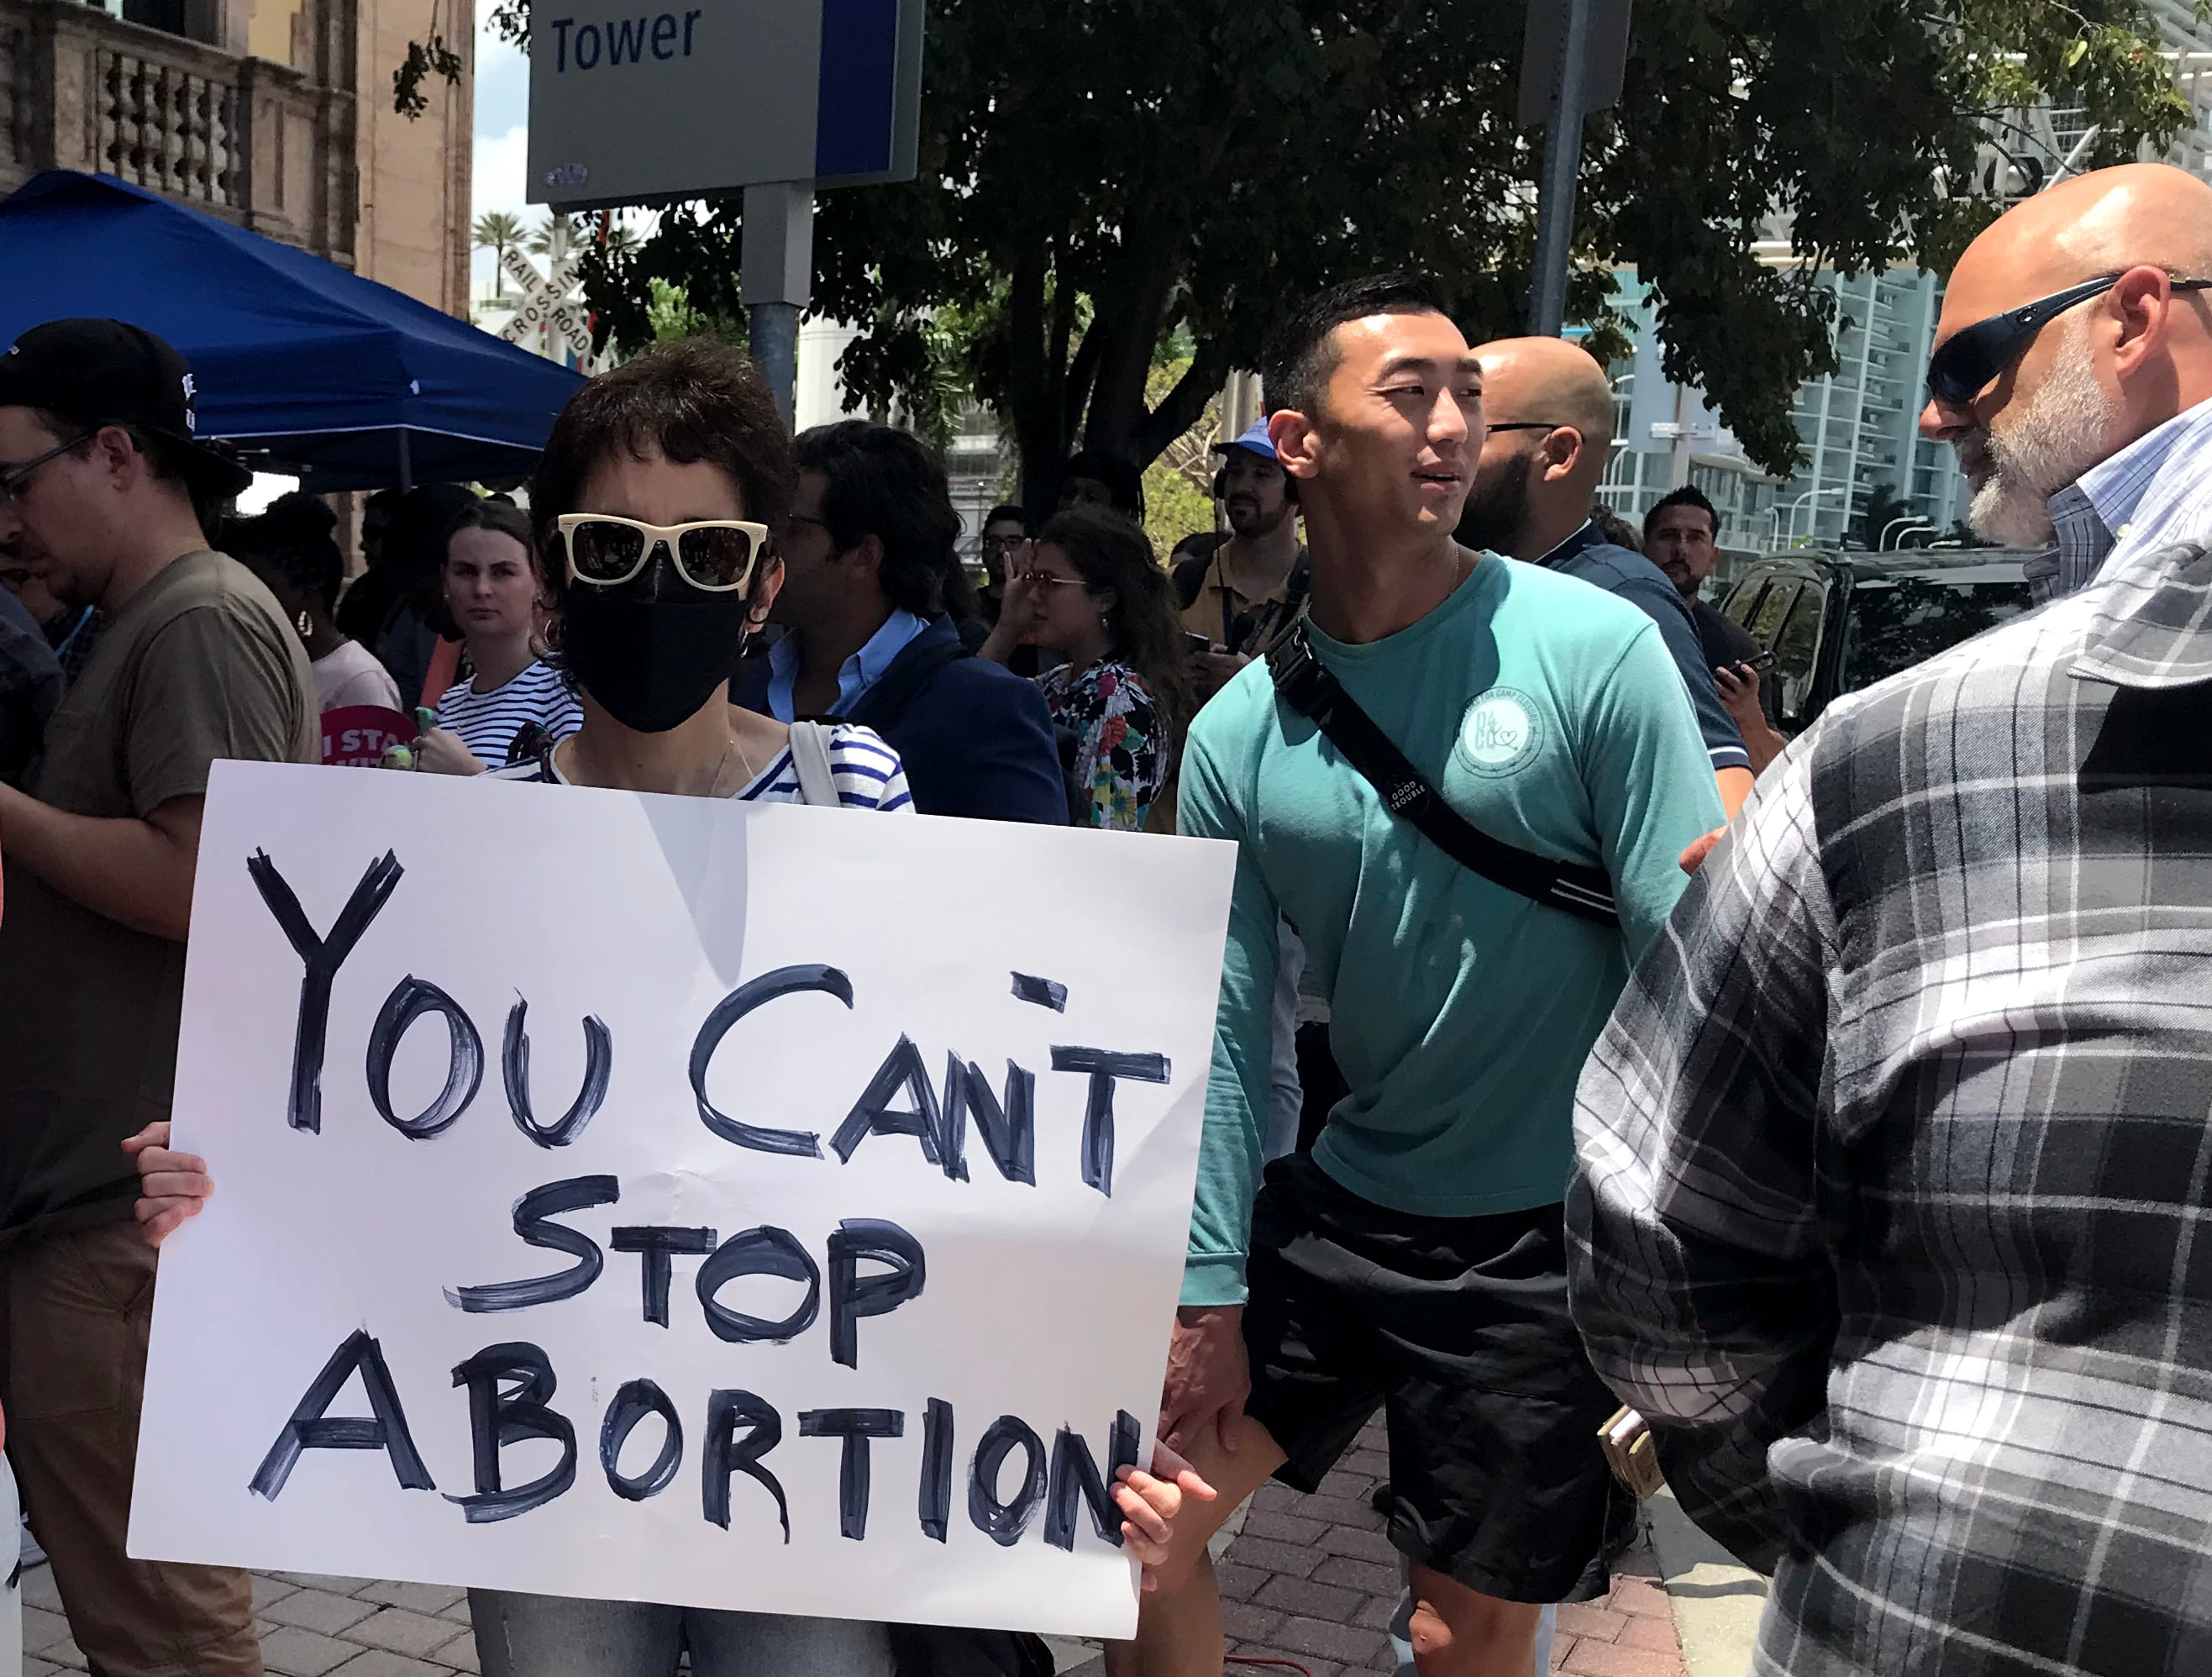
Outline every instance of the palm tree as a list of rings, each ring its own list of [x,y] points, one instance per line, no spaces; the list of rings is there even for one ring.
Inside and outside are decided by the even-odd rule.
[[[507,250],[522,246],[526,232],[520,217],[506,212],[490,211],[478,216],[472,232],[474,247],[492,249],[495,253],[495,296],[503,297],[503,260]]]
[[[566,254],[577,240],[578,229],[572,217],[549,213],[544,220],[530,231],[526,248],[531,254],[547,257],[556,262]]]

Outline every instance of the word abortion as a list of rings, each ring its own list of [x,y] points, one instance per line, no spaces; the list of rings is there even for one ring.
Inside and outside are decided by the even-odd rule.
[[[452,1497],[471,1525],[502,1521],[549,1504],[574,1486],[580,1452],[574,1423],[550,1406],[559,1382],[544,1351],[524,1341],[489,1346],[453,1370],[453,1386],[467,1389],[474,1492]],[[1126,1410],[1112,1424],[1103,1472],[1085,1440],[1067,1425],[1059,1429],[1048,1455],[1038,1432],[1018,1417],[1001,1414],[982,1431],[969,1465],[965,1500],[971,1524],[1003,1547],[1019,1542],[1042,1506],[1044,1540],[1064,1552],[1073,1550],[1079,1505],[1087,1512],[1096,1536],[1117,1548],[1123,1543],[1110,1487],[1123,1466],[1137,1466],[1140,1425]],[[309,1387],[250,1481],[253,1492],[274,1502],[306,1449],[384,1450],[403,1489],[435,1491],[379,1342],[362,1328],[344,1340]],[[772,1498],[787,1546],[792,1532],[787,1492],[764,1458],[784,1440],[784,1419],[774,1405],[750,1391],[718,1388],[708,1395],[701,1489],[702,1517],[727,1530],[733,1478],[749,1476]],[[677,1406],[653,1380],[627,1381],[607,1406],[599,1434],[599,1464],[611,1490],[625,1501],[641,1502],[665,1492],[679,1473],[685,1441]],[[871,1440],[903,1437],[906,1413],[884,1407],[802,1410],[799,1437],[840,1439],[839,1522],[842,1538],[864,1540],[871,1507]],[[931,1397],[924,1409],[916,1519],[925,1536],[943,1544],[950,1530],[955,1461],[955,1414],[950,1403]],[[561,1457],[552,1469],[520,1486],[503,1484],[501,1448],[531,1439],[555,1442]],[[664,1424],[663,1443],[641,1472],[624,1473],[620,1459],[633,1431],[651,1415]],[[325,1412],[356,1373],[367,1391],[372,1417],[329,1417]],[[1023,1457],[1011,1495],[1000,1496],[1006,1463],[1017,1450]]]

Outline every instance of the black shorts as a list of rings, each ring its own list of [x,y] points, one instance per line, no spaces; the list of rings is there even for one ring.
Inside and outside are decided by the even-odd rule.
[[[1336,1184],[1306,1155],[1291,1155],[1270,1164],[1255,1204],[1243,1325],[1254,1385],[1247,1411],[1267,1427],[1289,1458],[1276,1477],[1302,1492],[1314,1492],[1380,1404],[1386,1414],[1389,1461],[1388,1537],[1401,1553],[1484,1595],[1528,1603],[1577,1599],[1620,1507],[1596,1432],[1620,1404],[1592,1370],[1567,1314],[1564,1214],[1560,1206],[1466,1218],[1420,1218],[1376,1207]]]

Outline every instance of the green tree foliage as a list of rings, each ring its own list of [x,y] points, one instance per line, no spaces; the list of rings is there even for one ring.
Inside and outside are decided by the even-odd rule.
[[[748,344],[747,325],[742,315],[711,315],[694,307],[685,291],[665,280],[652,280],[647,316],[648,332],[644,343],[662,342],[696,337],[714,337],[741,349]],[[642,347],[643,343],[623,339],[619,347],[627,350]]]
[[[1146,528],[1156,551],[1164,560],[1186,537],[1215,528],[1215,508],[1211,488],[1220,463],[1212,452],[1221,423],[1218,395],[1188,430],[1166,447],[1145,470]],[[1186,375],[1191,359],[1188,344],[1171,342],[1156,363],[1147,386],[1148,403],[1156,408]]]
[[[531,254],[557,260],[569,253],[588,236],[586,218],[574,216],[558,216],[550,212],[528,229],[524,248]]]
[[[1149,462],[1191,427],[1231,368],[1251,365],[1285,303],[1330,281],[1389,266],[1438,274],[1472,332],[1514,331],[1524,315],[1541,136],[1513,125],[1525,7],[1490,0],[932,0],[919,180],[824,194],[817,226],[817,308],[869,328],[842,362],[848,386],[881,405],[939,380],[948,345],[933,323],[956,311],[968,329],[950,349],[965,378],[1005,416],[1021,453],[1026,499],[1048,499],[1057,463],[1079,441]],[[1701,383],[1756,460],[1784,471],[1798,448],[1788,402],[1799,382],[1833,368],[1832,297],[1811,282],[1815,267],[1861,272],[1916,255],[1940,267],[1990,214],[1970,190],[1978,145],[2008,137],[2007,112],[2051,94],[2099,126],[2091,163],[2166,143],[2188,114],[2130,0],[1638,0],[1626,86],[1618,110],[1590,123],[1578,208],[1573,316],[1607,324],[1611,266],[1632,264],[1655,292],[1669,377]],[[640,335],[653,277],[679,284],[700,307],[737,311],[739,207],[732,202],[675,210],[641,252],[586,255],[586,292],[617,335]],[[1158,344],[1180,331],[1193,346],[1186,374],[1158,399],[1146,392]],[[1750,247],[1789,216],[1796,264],[1762,265]]]

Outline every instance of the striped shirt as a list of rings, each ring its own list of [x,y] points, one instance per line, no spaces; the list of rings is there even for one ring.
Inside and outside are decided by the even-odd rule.
[[[854,725],[837,725],[832,729],[829,752],[832,774],[842,808],[891,812],[915,812],[902,763],[894,750],[872,731]],[[804,803],[796,767],[787,745],[767,767],[731,795],[735,800],[771,803]],[[497,778],[535,783],[568,784],[550,750],[533,761],[495,771]]]
[[[479,761],[493,769],[505,767],[514,737],[526,724],[538,724],[554,743],[576,732],[583,722],[580,702],[558,671],[538,659],[502,686],[479,693],[471,680],[447,689],[436,707],[436,726],[459,736]]]
[[[2168,421],[2094,466],[2048,501],[2056,546],[2028,562],[2025,570],[2038,604],[2077,592],[2142,554],[2182,543],[2212,544],[2212,401],[2206,401]]]
[[[2118,555],[2087,588],[1832,706],[1772,769],[1632,978],[1580,1080],[1577,1175],[1568,1200],[1573,1314],[1599,1374],[1653,1424],[1666,1473],[1686,1511],[1775,1580],[1751,1668],[1757,1677],[2193,1677],[2212,1668],[2212,551],[2195,544]]]

